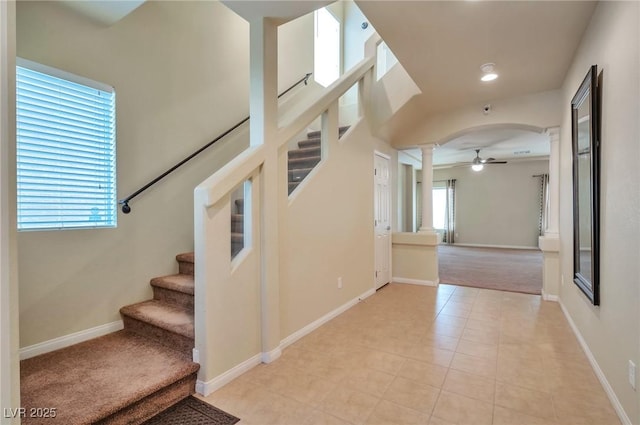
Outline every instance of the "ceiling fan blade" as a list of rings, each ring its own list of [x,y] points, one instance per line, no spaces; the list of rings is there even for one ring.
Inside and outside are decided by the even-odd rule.
[[[506,161],[493,161],[489,162],[484,163],[486,164],[505,164],[508,162]]]
[[[491,162],[497,160],[494,158],[487,158],[480,161],[483,163]]]

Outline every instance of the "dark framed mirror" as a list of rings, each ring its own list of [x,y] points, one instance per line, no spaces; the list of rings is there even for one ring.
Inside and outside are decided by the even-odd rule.
[[[600,117],[597,66],[593,64],[572,100],[571,106],[572,118],[573,186],[573,196],[574,282],[585,294],[594,305],[599,305],[599,142]]]

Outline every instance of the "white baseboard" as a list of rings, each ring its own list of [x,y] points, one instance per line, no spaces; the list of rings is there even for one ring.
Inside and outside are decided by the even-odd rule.
[[[409,284],[427,286],[431,286],[433,287],[438,286],[439,282],[439,278],[435,281],[414,279],[398,277],[393,277],[392,282],[398,283]]]
[[[559,302],[559,298],[557,295],[553,295],[545,293],[546,292],[542,291],[542,296],[543,300],[547,301],[558,302]]]
[[[219,389],[236,378],[258,365],[262,362],[262,354],[260,353],[241,363],[209,381],[205,381],[197,380],[196,385],[196,392],[201,395],[206,396]]]
[[[60,337],[22,348],[19,350],[20,360],[31,358],[43,354],[63,348],[121,330],[124,326],[122,320],[109,323]]]
[[[604,373],[598,364],[593,354],[567,310],[560,300],[559,304],[565,316],[588,359],[603,388],[614,408],[619,418],[623,425],[632,425],[632,422],[626,413]]]
[[[479,244],[457,243],[453,243],[448,246],[470,247],[489,248],[506,249],[529,250],[540,250],[539,246],[519,246],[501,245]]]
[[[264,363],[270,363],[276,360],[281,356],[282,352],[282,347],[280,344],[279,346],[272,350],[268,352],[263,352],[261,355],[261,361]]]
[[[339,307],[297,331],[282,340],[280,346],[283,349],[305,336],[329,321],[347,310],[359,302],[367,298],[375,293],[375,289],[371,289]]]

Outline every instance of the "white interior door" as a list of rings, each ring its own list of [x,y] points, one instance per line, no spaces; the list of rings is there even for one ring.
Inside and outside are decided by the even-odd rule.
[[[374,214],[375,236],[375,285],[377,289],[391,281],[390,273],[391,241],[391,225],[390,218],[391,206],[389,158],[376,154],[374,157]]]

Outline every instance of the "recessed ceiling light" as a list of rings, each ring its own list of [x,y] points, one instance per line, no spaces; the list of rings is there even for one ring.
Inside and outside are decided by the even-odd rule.
[[[498,74],[495,71],[495,64],[493,63],[487,63],[481,66],[481,70],[483,74],[481,78],[481,81],[486,82],[492,81],[498,78]]]

